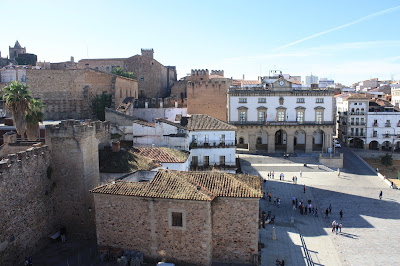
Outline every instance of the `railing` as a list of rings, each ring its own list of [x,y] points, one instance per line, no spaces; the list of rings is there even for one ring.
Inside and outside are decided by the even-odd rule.
[[[303,122],[293,121],[268,121],[264,122],[256,121],[230,121],[229,123],[233,125],[275,125],[273,126],[296,125],[334,125],[335,123],[335,121],[324,121],[320,122],[314,121],[307,121]]]
[[[374,134],[373,132],[372,137],[377,137],[377,134]]]
[[[358,134],[356,133],[350,133],[350,136],[353,137],[365,137],[365,133],[361,133],[363,134],[359,133]]]
[[[349,114],[354,115],[365,115],[365,112],[352,112]]]
[[[200,143],[194,142],[190,143],[190,149],[201,148],[222,148],[235,147],[236,145],[234,141],[228,141],[230,142],[224,141],[226,142],[222,142],[204,143]]]
[[[383,137],[386,138],[390,138],[390,134],[383,134]]]
[[[301,233],[299,233],[303,249],[306,261],[308,266],[314,266],[314,264],[309,252],[308,248],[307,247],[303,237]]]
[[[378,123],[374,123],[372,126],[374,127],[378,127]]]
[[[237,169],[237,166],[235,165],[215,165],[217,164],[211,165],[199,165],[191,164],[190,166],[190,170],[193,171],[205,171],[214,169],[223,170],[233,170]]]
[[[391,127],[391,124],[389,123],[385,123],[385,127]]]

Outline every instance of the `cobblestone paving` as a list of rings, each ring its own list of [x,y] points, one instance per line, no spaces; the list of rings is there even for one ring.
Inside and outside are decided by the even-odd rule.
[[[272,191],[272,196],[281,198],[281,205],[279,209],[271,202],[263,199],[260,203],[261,209],[266,211],[271,210],[276,217],[276,223],[272,225],[267,224],[266,229],[261,229],[260,234],[261,242],[266,245],[262,252],[262,265],[274,265],[277,258],[284,259],[287,265],[306,265],[300,234],[303,236],[313,262],[317,265],[395,265],[400,263],[400,230],[400,191],[390,189],[369,169],[347,149],[341,149],[345,156],[345,164],[338,178],[337,170],[322,166],[318,167],[317,158],[303,156],[286,159],[274,157],[251,155],[240,155],[243,170],[251,174],[259,174],[266,179],[269,171],[275,171],[275,179],[266,180],[265,191]],[[319,208],[319,217],[308,215],[302,215],[297,211],[292,210],[291,196],[302,199],[306,202],[310,199],[313,205]],[[343,225],[342,233],[336,234],[331,232],[331,224],[334,219],[340,221]],[[332,203],[332,212],[328,218],[324,218],[324,211]],[[293,184],[291,179],[294,174],[298,176],[298,184]],[[272,240],[272,232],[274,226],[277,240]],[[342,208],[344,214],[341,222],[340,220],[339,213]],[[280,173],[284,173],[285,181],[279,180]],[[378,194],[383,190],[383,199],[379,200]],[[304,183],[306,187],[306,193],[302,192]],[[308,163],[307,167],[302,166],[304,162]],[[301,169],[302,177],[298,175]],[[294,223],[290,223],[293,216]]]

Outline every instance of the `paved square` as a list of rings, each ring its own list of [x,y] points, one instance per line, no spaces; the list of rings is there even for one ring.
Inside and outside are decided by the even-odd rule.
[[[330,169],[324,166],[319,167],[315,156],[311,157],[302,156],[285,159],[281,157],[271,157],[259,155],[240,155],[243,171],[252,174],[260,174],[265,180],[265,191],[272,192],[272,201],[262,200],[260,204],[262,210],[266,211],[271,210],[273,215],[277,215],[275,225],[268,225],[260,231],[261,242],[266,246],[262,251],[262,265],[274,265],[277,258],[284,259],[287,265],[306,265],[304,250],[299,236],[302,235],[313,262],[317,265],[400,265],[400,191],[391,189],[356,157],[347,149],[341,149],[345,154],[345,164],[338,178],[337,169]],[[292,210],[292,196],[305,201],[311,200],[314,207],[318,208],[320,216],[306,215],[301,215],[298,210]],[[342,233],[336,234],[331,232],[331,224],[333,220],[343,223]],[[332,211],[328,218],[324,218],[324,211],[332,203]],[[278,196],[281,200],[280,208],[274,205],[273,198]],[[268,179],[267,175],[269,171],[275,171],[275,179]],[[298,178],[298,184],[292,184],[292,178],[296,174]],[[274,226],[277,240],[272,240],[272,230]],[[285,177],[284,181],[279,180],[280,173],[284,173]],[[343,210],[343,220],[340,221],[339,210]],[[382,189],[383,193],[382,201],[378,196]],[[304,183],[306,187],[306,193],[302,192]],[[307,161],[307,167],[302,166]],[[302,177],[298,174],[301,169]],[[295,219],[291,224],[291,217]]]

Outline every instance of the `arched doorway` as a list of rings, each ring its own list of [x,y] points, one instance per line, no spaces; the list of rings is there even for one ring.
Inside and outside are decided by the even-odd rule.
[[[379,150],[379,143],[376,141],[371,141],[369,144],[369,149],[374,150]]]
[[[295,132],[294,139],[294,149],[300,151],[305,151],[306,138],[306,134],[304,130],[298,130]]]
[[[387,151],[391,151],[391,143],[390,141],[386,141],[382,143],[382,150]]]
[[[397,141],[394,146],[394,152],[400,152],[400,141]]]
[[[286,131],[282,130],[277,130],[275,134],[275,150],[277,151],[281,151],[286,152],[287,140],[287,135]]]
[[[363,148],[364,146],[364,140],[359,138],[354,138],[349,141],[350,146],[349,144],[350,147],[359,148]]]
[[[249,149],[248,148],[248,144],[246,142],[245,138],[242,136],[240,136],[238,140],[237,148]]]
[[[317,130],[313,132],[313,151],[322,151],[324,136],[324,132],[321,130]]]

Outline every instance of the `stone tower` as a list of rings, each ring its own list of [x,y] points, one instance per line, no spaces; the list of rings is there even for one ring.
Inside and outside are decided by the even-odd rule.
[[[26,52],[26,47],[22,48],[18,41],[18,39],[15,43],[14,47],[9,46],[9,56],[10,60],[15,60],[16,56],[17,58],[19,54],[25,54]]]
[[[143,49],[142,47],[141,51],[141,55],[147,57],[151,59],[155,59],[153,58],[154,54],[154,50],[152,49]]]
[[[51,152],[51,165],[56,185],[55,191],[56,195],[56,208],[57,216],[60,225],[66,226],[68,232],[72,237],[85,238],[91,238],[95,236],[94,206],[93,201],[93,197],[88,191],[100,184],[98,153],[99,142],[107,142],[107,138],[110,134],[108,122],[95,122],[85,123],[74,120],[63,121],[58,125],[54,125],[46,126],[46,143],[49,147]]]

